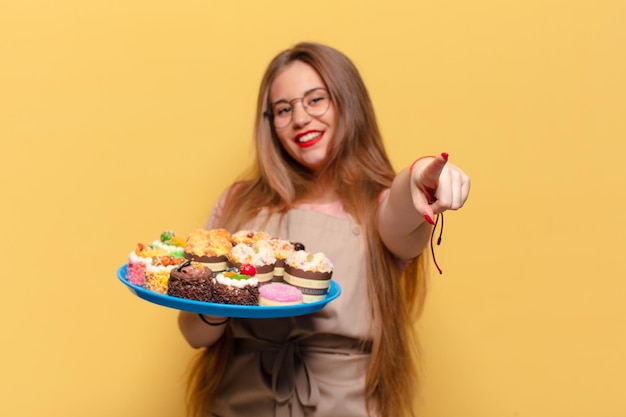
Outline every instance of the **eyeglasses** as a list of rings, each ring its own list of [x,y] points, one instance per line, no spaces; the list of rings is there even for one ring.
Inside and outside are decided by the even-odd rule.
[[[294,103],[301,100],[303,108],[309,116],[318,117],[324,115],[328,110],[331,101],[329,92],[323,88],[315,88],[306,92],[303,97],[297,98],[290,100],[282,100],[272,103],[271,108],[271,112],[267,111],[263,114],[273,122],[275,128],[283,128],[289,125],[292,121],[295,110]]]

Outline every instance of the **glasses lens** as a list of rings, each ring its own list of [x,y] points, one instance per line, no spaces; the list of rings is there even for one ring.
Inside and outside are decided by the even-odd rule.
[[[309,91],[303,98],[303,104],[308,114],[312,116],[321,116],[328,110],[330,102],[329,93],[324,89],[319,88]]]
[[[292,117],[293,109],[290,103],[286,102],[281,102],[274,105],[272,111],[274,127],[281,128],[287,126],[290,122]]]

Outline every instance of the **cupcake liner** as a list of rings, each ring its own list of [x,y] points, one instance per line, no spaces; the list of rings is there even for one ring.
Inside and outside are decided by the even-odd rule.
[[[308,303],[322,300],[326,297],[332,276],[332,272],[326,272],[306,271],[301,269],[290,267],[288,264],[284,269],[283,278],[285,282],[299,289],[303,294],[303,302]]]
[[[128,282],[134,285],[140,286],[144,286],[145,278],[146,264],[139,262],[129,262],[128,265],[126,278]]]
[[[206,267],[217,273],[224,271],[228,268],[228,261],[226,256],[199,256],[185,251],[185,258],[189,259],[202,264]]]
[[[285,259],[277,259],[277,261],[275,265],[274,274],[272,278],[273,283],[274,282],[284,282],[283,275],[284,273]]]

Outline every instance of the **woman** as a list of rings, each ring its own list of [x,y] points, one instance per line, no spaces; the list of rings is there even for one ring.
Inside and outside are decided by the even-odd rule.
[[[420,158],[396,176],[385,151],[370,99],[357,69],[345,55],[330,47],[312,43],[302,43],[277,55],[270,64],[260,86],[256,124],[256,163],[250,176],[226,189],[213,211],[208,228],[224,227],[232,232],[244,229],[265,231],[281,238],[305,243],[307,251],[324,253],[335,263],[333,278],[342,286],[342,295],[319,312],[310,315],[277,319],[232,319],[181,312],[178,320],[182,334],[193,347],[202,348],[192,370],[189,386],[189,403],[192,416],[238,417],[243,416],[411,416],[417,386],[413,324],[421,309],[425,291],[421,252],[426,248],[436,214],[462,207],[469,194],[470,180],[460,169],[447,162],[447,155]]]

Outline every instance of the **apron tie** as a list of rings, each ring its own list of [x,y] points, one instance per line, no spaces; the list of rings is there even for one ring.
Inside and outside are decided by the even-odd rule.
[[[290,340],[279,349],[273,361],[271,379],[272,377],[272,389],[275,395],[276,401],[276,417],[304,417],[304,407],[310,407],[315,408],[319,402],[320,397],[319,388],[315,379],[311,374],[301,353],[300,344],[299,340]]]
[[[271,387],[275,400],[275,417],[305,417],[305,408],[315,409],[320,401],[320,390],[316,379],[307,365],[305,358],[306,352],[338,355],[349,355],[359,352],[371,353],[371,341],[357,347],[353,339],[342,339],[335,336],[326,342],[323,338],[293,338],[281,343],[273,342],[259,339],[239,338],[235,341],[237,348],[243,351],[264,352],[274,353],[270,371]]]

